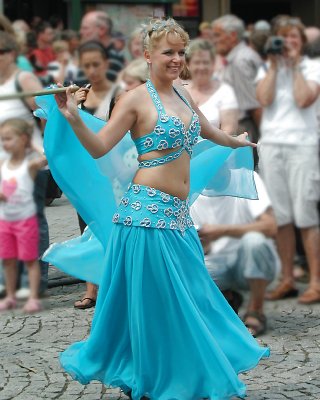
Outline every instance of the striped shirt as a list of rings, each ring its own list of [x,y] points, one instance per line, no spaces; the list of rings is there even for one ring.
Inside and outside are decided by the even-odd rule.
[[[251,48],[243,42],[239,42],[229,53],[226,58],[227,63],[223,73],[223,81],[224,81],[233,87],[239,106],[239,121],[249,116],[248,111],[250,110],[262,108],[257,100],[256,95],[255,79],[259,68],[263,63],[261,57]]]

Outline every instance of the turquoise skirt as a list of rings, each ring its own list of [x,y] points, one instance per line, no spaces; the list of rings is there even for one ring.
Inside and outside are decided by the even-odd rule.
[[[261,358],[269,355],[269,349],[260,347],[234,312],[210,277],[205,267],[203,252],[197,233],[188,214],[188,202],[156,190],[133,184],[124,196],[114,217],[115,223],[106,253],[104,270],[90,336],[86,341],[75,343],[60,355],[62,367],[83,385],[97,379],[105,384],[122,388],[125,392],[132,390],[132,399],[137,400],[144,396],[158,400],[172,400],[229,399],[233,396],[245,397],[245,386],[236,375],[255,366]],[[145,220],[151,221],[146,227]],[[164,222],[156,227],[159,220]]]

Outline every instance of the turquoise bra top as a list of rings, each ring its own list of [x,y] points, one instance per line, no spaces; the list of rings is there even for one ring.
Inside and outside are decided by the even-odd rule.
[[[156,150],[173,149],[177,149],[177,150],[165,155],[165,156],[139,162],[139,168],[146,168],[161,165],[176,159],[181,155],[184,150],[191,156],[192,154],[192,146],[198,142],[200,133],[200,125],[198,116],[194,111],[187,100],[174,88],[175,91],[181,99],[185,102],[192,112],[192,117],[188,129],[186,129],[185,125],[179,117],[167,115],[158,94],[151,81],[147,80],[146,86],[158,113],[158,118],[154,130],[149,134],[147,134],[134,140],[139,155],[141,155]]]

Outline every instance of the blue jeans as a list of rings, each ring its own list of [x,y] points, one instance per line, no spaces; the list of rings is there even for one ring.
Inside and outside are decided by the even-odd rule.
[[[249,232],[239,239],[240,242],[238,250],[230,254],[210,254],[205,257],[205,263],[210,276],[221,290],[249,290],[248,280],[253,279],[262,279],[271,282],[277,277],[280,269],[280,261],[277,253],[271,241],[262,234],[257,232]]]
[[[45,208],[45,203],[46,193],[48,178],[48,170],[42,170],[38,172],[35,180],[34,199],[36,203],[37,211],[37,216],[39,223],[39,232],[40,236],[39,249],[39,256],[41,257],[44,252],[49,246],[49,234],[48,225],[44,210]],[[42,293],[47,289],[48,281],[48,263],[40,260],[40,268],[41,272],[40,287],[39,291]],[[28,275],[27,269],[21,261],[19,264],[19,276],[18,287],[23,288],[29,288]],[[0,285],[4,285],[4,277],[2,265],[0,265]]]

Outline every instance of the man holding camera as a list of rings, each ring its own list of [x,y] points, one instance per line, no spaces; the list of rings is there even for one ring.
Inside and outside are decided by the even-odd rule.
[[[259,67],[262,65],[262,59],[256,52],[243,41],[245,30],[244,21],[233,15],[225,15],[213,21],[212,25],[213,29],[213,40],[216,51],[220,55],[225,58],[225,68],[223,76],[223,80],[232,86],[235,92],[239,106],[239,133],[246,131],[249,133],[251,141],[257,143],[259,136],[259,128],[261,113],[261,107],[256,98],[255,87],[254,81]]]
[[[295,246],[294,225],[300,229],[310,273],[309,287],[299,298],[299,302],[306,304],[320,302],[320,249],[319,218],[317,206],[320,196],[320,180],[318,146],[318,127],[315,103],[319,93],[320,75],[320,64],[302,55],[306,39],[303,26],[298,19],[288,18],[279,21],[276,27],[277,37],[271,37],[267,43],[268,63],[259,70],[257,78],[257,97],[263,109],[261,127],[261,145],[259,150],[260,170],[272,202],[278,226],[277,245],[282,265],[282,278],[278,286],[265,297],[270,300],[276,300],[298,295],[294,282],[293,269]]]

